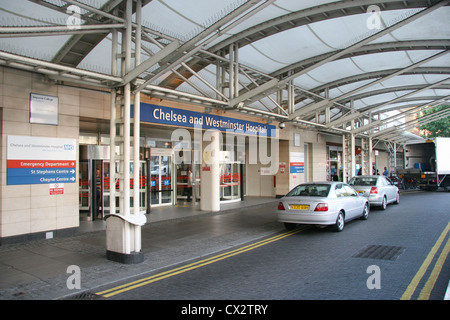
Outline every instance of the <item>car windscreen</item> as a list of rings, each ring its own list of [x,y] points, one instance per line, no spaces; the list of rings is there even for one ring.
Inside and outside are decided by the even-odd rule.
[[[330,185],[326,184],[314,184],[308,185],[310,184],[306,185],[300,185],[291,190],[286,196],[304,196],[323,197],[327,197],[329,193],[330,189]]]
[[[354,177],[350,180],[349,185],[364,186],[375,186],[377,182],[377,178],[375,177]]]

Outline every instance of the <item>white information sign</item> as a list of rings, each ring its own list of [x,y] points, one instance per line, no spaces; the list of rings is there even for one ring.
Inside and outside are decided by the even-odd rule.
[[[7,136],[7,185],[32,184],[76,183],[76,139],[49,138],[45,137],[17,136]]]
[[[33,93],[30,93],[30,123],[46,124],[53,125],[58,125],[58,97],[51,96]]]

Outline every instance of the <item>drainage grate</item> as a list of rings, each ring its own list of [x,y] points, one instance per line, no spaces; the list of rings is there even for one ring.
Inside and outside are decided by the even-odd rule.
[[[95,300],[101,298],[101,297],[91,292],[87,291],[85,291],[65,298],[62,300]]]
[[[372,245],[368,245],[360,251],[351,257],[376,259],[391,260],[391,261],[395,260],[403,253],[405,249],[404,247],[394,246]]]

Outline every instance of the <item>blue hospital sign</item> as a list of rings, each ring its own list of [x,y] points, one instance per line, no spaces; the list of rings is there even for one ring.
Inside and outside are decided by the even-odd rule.
[[[140,116],[142,122],[156,123],[170,125],[194,128],[195,127],[200,127],[203,129],[214,129],[236,133],[241,133],[251,135],[255,135],[271,137],[275,137],[276,133],[275,132],[276,126],[238,119],[225,117],[219,115],[209,114],[205,114],[188,110],[173,108],[150,104],[141,103]],[[131,107],[131,115],[133,118],[134,112],[133,113],[134,106]]]
[[[44,184],[76,183],[76,139],[67,139],[21,136],[8,136],[7,145],[7,185]]]

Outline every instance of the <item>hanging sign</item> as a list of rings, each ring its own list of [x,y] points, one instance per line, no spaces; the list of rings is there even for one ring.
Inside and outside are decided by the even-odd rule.
[[[23,136],[7,136],[7,185],[42,184],[76,183],[76,139],[70,139]]]
[[[222,131],[252,135],[275,137],[276,133],[276,126],[238,119],[225,117],[218,115],[200,113],[187,110],[155,105],[151,104],[141,103],[140,120],[143,122],[155,123],[193,128],[198,127],[202,129],[216,129]],[[131,116],[134,117],[134,106],[131,107]]]

